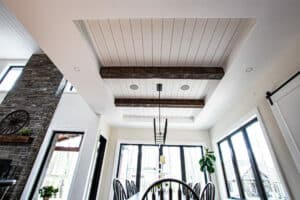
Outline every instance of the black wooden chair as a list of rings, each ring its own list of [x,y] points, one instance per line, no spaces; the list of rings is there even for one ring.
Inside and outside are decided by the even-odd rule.
[[[133,186],[129,180],[126,180],[126,184],[127,198],[129,198],[135,194],[136,193],[135,190],[134,186]]]
[[[201,191],[201,184],[200,183],[196,183],[194,186],[193,190],[194,190],[196,194],[200,197]]]
[[[137,187],[134,181],[131,181],[131,187],[133,191],[133,194],[136,194],[138,191]]]
[[[113,182],[113,187],[115,198],[113,199],[118,200],[123,200],[127,199],[127,196],[123,186],[119,180],[118,179],[114,179]]]
[[[206,184],[202,191],[200,196],[200,200],[214,200],[215,198],[215,187],[213,183],[210,182]]]
[[[175,179],[169,178],[165,178],[167,179],[162,179],[157,181],[150,185],[142,197],[142,200],[170,200],[174,199],[183,200],[192,200],[190,199],[196,200],[200,200],[198,196],[189,185],[182,181]],[[173,188],[177,188],[175,187],[176,183],[178,185],[177,190],[178,191],[174,191]],[[183,190],[187,191],[185,196],[183,196]]]

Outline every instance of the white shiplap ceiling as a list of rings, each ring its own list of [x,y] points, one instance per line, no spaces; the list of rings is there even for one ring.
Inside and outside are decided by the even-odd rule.
[[[140,19],[115,19],[85,20],[81,22],[84,26],[91,43],[93,49],[97,55],[102,66],[189,66],[223,66],[235,46],[245,26],[250,20],[235,18],[236,19],[200,18],[142,18]],[[156,83],[163,83],[163,90],[161,94],[161,98],[183,99],[203,99],[208,100],[210,95],[215,88],[217,81],[199,80],[125,79],[104,79],[106,85],[112,92],[115,98],[157,98]],[[117,108],[122,113],[124,121],[151,121],[152,117],[157,115],[157,108]],[[163,116],[175,118],[169,121],[178,123],[181,121],[185,123],[194,121],[193,120],[202,109],[165,109],[161,112]],[[130,90],[131,83],[139,86],[138,90]],[[190,89],[186,91],[180,89],[182,85],[189,85]]]
[[[85,20],[84,23],[100,61],[102,65],[107,66],[201,66],[222,66],[234,47],[244,24],[249,21],[246,19],[217,19],[212,18],[208,19],[201,18],[149,18],[145,19],[114,19],[92,20]]]
[[[171,79],[106,79],[105,82],[112,91],[115,97],[130,98],[158,98],[158,92],[156,92],[156,83],[163,83],[163,89],[161,93],[161,98],[187,99],[200,99],[205,98],[207,85],[209,81],[205,80]],[[189,90],[181,90],[181,85],[188,85],[190,86]],[[139,88],[136,90],[129,89],[132,84],[138,85]]]

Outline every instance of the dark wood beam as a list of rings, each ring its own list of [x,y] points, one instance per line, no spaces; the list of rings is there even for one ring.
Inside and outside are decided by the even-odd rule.
[[[161,100],[155,99],[143,99],[123,98],[116,98],[115,101],[115,105],[118,107],[158,107],[158,106],[160,102],[161,107],[178,108],[203,108],[205,104],[205,100],[185,99],[159,99]]]
[[[79,152],[80,148],[78,147],[69,147],[57,146],[57,148],[56,146],[54,150],[57,151],[62,151],[75,152]]]
[[[224,75],[224,71],[222,67],[179,67],[181,66],[175,67],[121,67],[101,67],[100,70],[101,77],[104,79],[152,79],[156,78],[163,79],[212,79],[217,80],[221,79]]]

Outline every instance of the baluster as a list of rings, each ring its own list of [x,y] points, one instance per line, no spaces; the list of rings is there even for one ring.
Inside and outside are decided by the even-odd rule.
[[[163,184],[161,184],[160,196],[160,200],[164,200],[164,193]]]
[[[172,200],[172,192],[173,194],[172,187],[171,183],[170,181],[169,192],[169,200]]]
[[[186,188],[186,200],[190,200],[190,192],[188,188]]]
[[[153,187],[152,192],[152,200],[155,200],[156,199],[155,190]]]
[[[182,193],[180,183],[178,186],[178,200],[181,200],[182,198]]]

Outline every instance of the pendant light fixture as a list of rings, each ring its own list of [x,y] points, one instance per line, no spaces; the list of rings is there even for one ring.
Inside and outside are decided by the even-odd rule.
[[[161,121],[160,101],[160,95],[162,91],[162,84],[160,83],[158,83],[156,88],[158,92],[158,123],[156,123],[156,118],[153,119],[154,127],[154,138],[155,144],[156,144],[160,145],[165,144],[167,132],[168,119],[166,117],[165,121],[164,132],[162,132]],[[158,127],[156,127],[156,124],[158,124]]]

